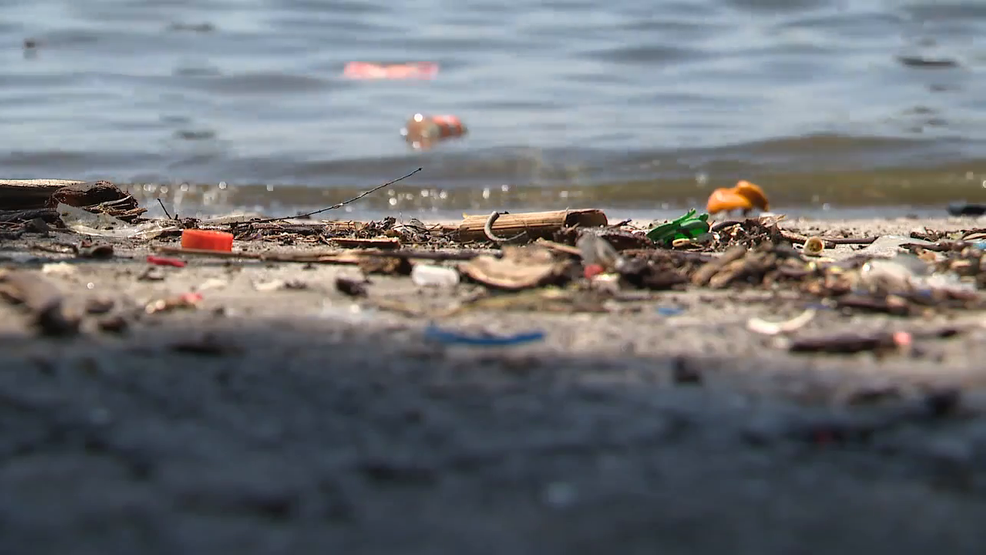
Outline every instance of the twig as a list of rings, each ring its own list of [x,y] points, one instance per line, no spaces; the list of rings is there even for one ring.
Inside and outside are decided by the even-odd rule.
[[[306,213],[289,216],[254,220],[250,223],[264,223],[291,219],[296,218],[305,218],[331,210],[337,209],[359,200],[379,190],[401,181],[421,171],[424,169],[420,167],[415,170],[403,176],[377,186],[354,197],[331,206]]]
[[[919,248],[930,251],[937,252],[961,251],[972,245],[972,242],[961,240],[957,241],[941,240],[930,244],[905,243],[900,245],[901,248],[912,250]]]
[[[495,210],[490,215],[485,224],[484,229],[485,236],[491,241],[495,243],[507,243],[512,242],[526,236],[526,231],[522,231],[513,237],[507,238],[501,238],[495,235],[492,229],[492,226],[501,214]]]
[[[171,215],[168,211],[163,202],[160,198],[156,198],[165,214],[168,218],[173,220],[178,218],[176,218],[171,216]]]
[[[836,245],[867,245],[876,241],[877,237],[853,238],[825,238],[821,238],[825,243],[825,247],[830,248]],[[793,243],[804,244],[810,237],[790,232],[782,231],[781,236],[785,239]]]
[[[745,222],[734,220],[730,220],[728,221],[718,222],[710,227],[710,231],[717,232],[729,227],[741,224]]]
[[[542,245],[551,250],[575,256],[581,256],[581,251],[577,248],[572,246],[551,241],[541,238],[535,244]]]
[[[867,245],[873,243],[878,237],[866,237],[864,238],[822,238],[825,243],[825,248],[831,248],[837,245]],[[786,231],[781,231],[781,236],[792,243],[801,244],[805,243],[809,238],[808,236]],[[740,225],[746,222],[742,221],[722,221],[711,226],[710,231],[717,232],[735,225]]]
[[[232,259],[237,258],[277,262],[316,263],[349,263],[357,258],[367,257],[417,259],[440,261],[448,261],[471,260],[479,256],[490,256],[499,257],[503,254],[495,251],[462,251],[452,252],[430,251],[414,251],[410,250],[394,251],[367,250],[332,253],[260,253],[230,252],[158,246],[154,247],[154,251],[165,254],[199,256]]]

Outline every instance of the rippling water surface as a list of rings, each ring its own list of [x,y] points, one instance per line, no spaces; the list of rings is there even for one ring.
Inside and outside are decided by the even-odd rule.
[[[525,206],[608,205],[647,209],[702,203],[711,189],[744,178],[761,183],[780,207],[930,206],[958,199],[986,201],[986,4],[929,0],[421,0],[415,3],[374,0],[0,0],[0,163],[5,177],[101,178],[131,184],[142,194],[189,206],[269,208],[311,206],[332,201],[420,166],[425,169],[401,187],[367,200],[367,208],[431,211]],[[468,136],[426,152],[411,152],[397,131],[415,112],[457,114],[470,128]],[[342,78],[344,64],[351,61],[436,61],[442,67],[432,81],[353,81]]]

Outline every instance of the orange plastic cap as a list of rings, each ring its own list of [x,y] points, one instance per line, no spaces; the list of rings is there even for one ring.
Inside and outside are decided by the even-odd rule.
[[[191,249],[219,251],[231,252],[234,236],[229,233],[209,230],[187,229],[182,232],[181,243],[182,248]]]
[[[763,190],[757,185],[741,179],[733,189],[736,193],[747,198],[753,206],[763,210],[769,210],[769,205],[768,200]]]
[[[722,212],[728,212],[734,210],[751,210],[753,205],[748,198],[739,194],[733,189],[720,188],[715,190],[710,196],[707,203],[707,211],[711,214]]]

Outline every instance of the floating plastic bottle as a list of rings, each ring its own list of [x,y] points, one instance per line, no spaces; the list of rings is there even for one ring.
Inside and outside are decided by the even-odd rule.
[[[415,149],[429,148],[439,141],[464,135],[468,130],[457,116],[449,115],[426,116],[419,113],[413,116],[405,125],[400,132],[407,142]]]

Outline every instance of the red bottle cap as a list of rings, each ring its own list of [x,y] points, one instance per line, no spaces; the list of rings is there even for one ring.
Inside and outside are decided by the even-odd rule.
[[[187,229],[182,232],[181,243],[182,248],[191,249],[220,251],[231,252],[234,236],[229,233],[209,230]]]

